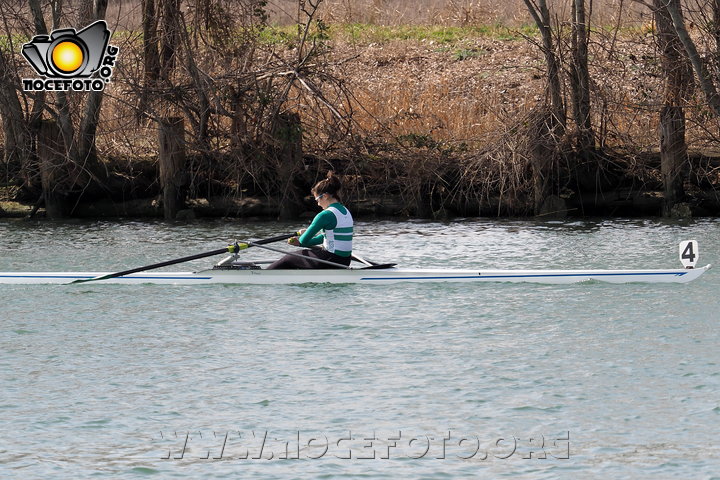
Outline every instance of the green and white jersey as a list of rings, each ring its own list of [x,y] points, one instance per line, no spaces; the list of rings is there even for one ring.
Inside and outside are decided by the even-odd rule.
[[[343,209],[342,213],[334,204],[326,209],[334,214],[336,221],[336,226],[331,229],[325,229],[323,246],[325,250],[340,256],[349,256],[352,252],[353,224],[353,219],[349,211],[340,205],[337,206]]]
[[[353,220],[351,214],[344,206],[339,203],[333,203],[326,209],[316,215],[311,224],[303,235],[299,239],[300,245],[306,247],[322,244],[324,249],[339,256],[347,257],[352,254]],[[317,235],[322,230],[324,234]]]

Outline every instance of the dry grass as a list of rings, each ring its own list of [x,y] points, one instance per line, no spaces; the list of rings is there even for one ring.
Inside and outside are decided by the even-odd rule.
[[[503,130],[544,101],[544,61],[539,50],[524,39],[480,36],[450,43],[440,43],[430,40],[391,41],[383,43],[357,44],[349,42],[337,43],[333,51],[337,58],[354,58],[336,73],[346,79],[359,104],[355,118],[367,131],[388,131],[397,136],[426,137],[438,142],[466,143],[475,147],[483,145],[487,137]],[[657,113],[661,107],[663,83],[653,35],[631,32],[615,38],[596,31],[591,48],[591,74],[593,85],[593,122],[601,147],[633,146],[652,150],[657,144]],[[707,122],[707,112],[701,97],[691,99],[687,109],[689,142],[704,150],[717,138],[717,126]]]
[[[448,45],[431,42],[394,42],[360,47],[345,45],[348,54],[358,55],[357,60],[346,67],[343,73],[362,108],[357,110],[356,119],[367,131],[389,130],[396,136],[408,136],[427,137],[436,141],[462,142],[469,144],[483,143],[483,138],[518,112],[531,106],[541,99],[542,82],[538,78],[541,66],[531,46],[524,42],[480,38]],[[506,59],[512,59],[512,64],[507,63]]]
[[[514,27],[532,23],[523,0],[507,0],[500,2],[491,0],[326,0],[322,11],[324,19],[330,23],[339,23],[348,24],[355,23],[398,26],[405,25],[434,25],[457,26],[498,24]],[[649,22],[647,9],[633,2],[618,0],[593,0],[593,18],[597,25],[613,25],[617,23],[619,14],[624,27]],[[279,24],[290,24],[296,19],[297,9],[297,0],[269,0],[272,21]],[[550,0],[549,5],[562,19],[569,14],[569,3],[565,0]]]

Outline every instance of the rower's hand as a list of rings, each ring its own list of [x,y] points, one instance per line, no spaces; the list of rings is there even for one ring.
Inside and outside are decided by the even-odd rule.
[[[297,246],[301,246],[301,245],[299,241],[299,237],[307,230],[305,229],[300,229],[302,230],[297,231],[295,237],[291,237],[287,242],[289,245]]]

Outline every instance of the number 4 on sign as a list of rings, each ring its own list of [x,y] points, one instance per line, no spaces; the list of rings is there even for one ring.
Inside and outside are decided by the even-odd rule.
[[[679,253],[681,262],[685,268],[694,268],[699,258],[699,253],[698,242],[695,240],[688,240],[680,243],[679,248]]]

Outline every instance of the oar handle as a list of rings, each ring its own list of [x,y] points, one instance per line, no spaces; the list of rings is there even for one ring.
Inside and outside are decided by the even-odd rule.
[[[297,231],[296,233],[281,235],[265,239],[255,241],[251,242],[258,245],[262,245],[276,242],[289,239],[298,235]]]
[[[237,253],[242,250],[252,247],[252,246],[263,245],[280,241],[289,239],[298,235],[298,233],[291,234],[287,234],[256,241],[248,242],[249,241],[237,243],[237,241],[235,244],[228,246],[227,250],[231,253]]]

